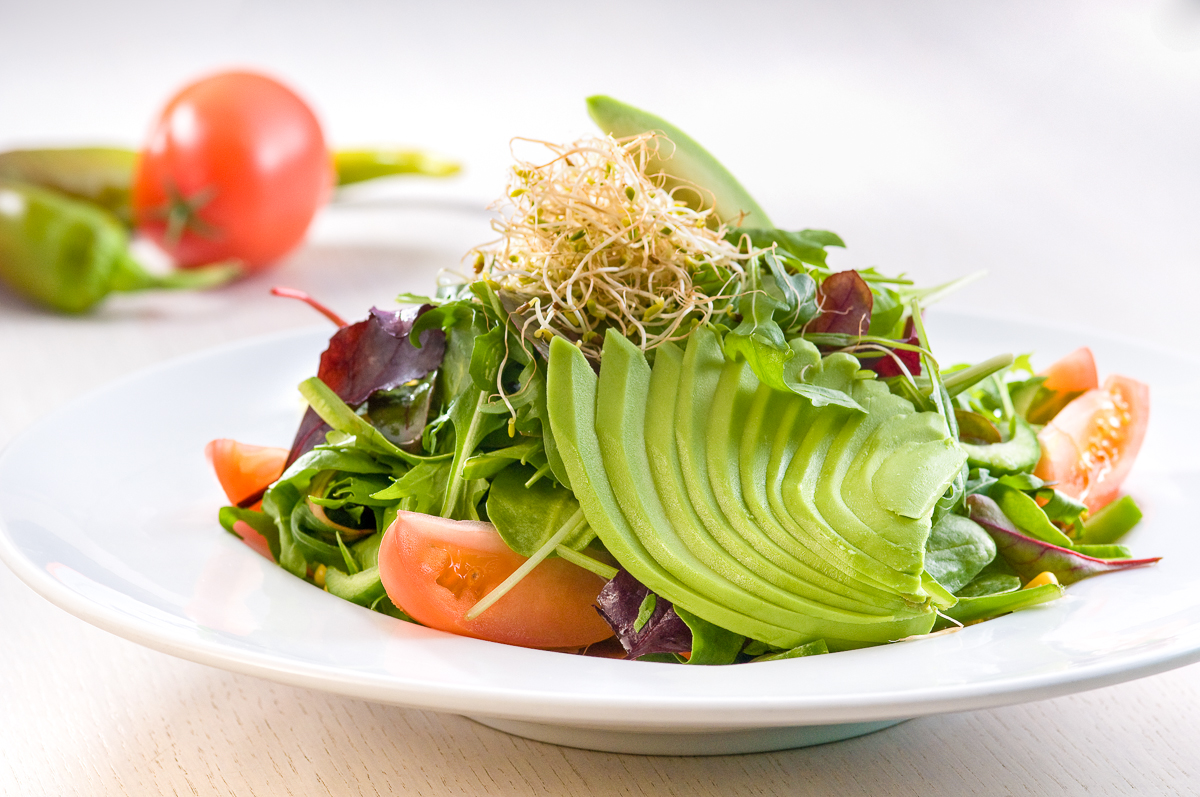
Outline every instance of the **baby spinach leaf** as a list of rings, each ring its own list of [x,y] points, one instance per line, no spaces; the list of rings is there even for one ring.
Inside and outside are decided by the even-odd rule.
[[[528,487],[524,486],[536,472],[533,468],[518,464],[512,464],[499,473],[492,481],[486,504],[488,517],[511,550],[527,558],[543,547],[580,508],[571,491],[541,479]],[[570,535],[559,543],[578,551],[586,546],[596,535],[585,523],[577,532]]]
[[[1018,576],[999,573],[990,573],[978,577],[959,591],[957,595],[960,599],[969,598],[1015,591],[1021,589],[1021,581]]]
[[[774,290],[773,294],[782,300],[782,306],[776,312],[776,320],[789,330],[802,328],[819,312],[816,281],[806,272],[802,270],[790,274],[785,267],[782,260],[773,253],[766,253],[762,259],[771,272]]]
[[[996,545],[985,530],[969,519],[956,514],[945,514],[932,528],[926,544],[925,569],[937,582],[950,592],[956,594],[976,577],[996,557]]]
[[[1159,561],[1160,557],[1138,559],[1104,560],[1092,557],[1030,537],[1018,530],[992,499],[976,494],[967,499],[971,519],[983,526],[996,542],[998,552],[1024,581],[1028,581],[1045,571],[1052,572],[1061,584],[1069,584],[1099,574],[1148,565]]]
[[[415,453],[419,453],[421,437],[427,421],[433,391],[434,371],[424,377],[410,381],[389,390],[376,391],[367,400],[367,416],[370,422],[390,441],[397,446]]]
[[[497,380],[506,354],[505,335],[505,327],[497,325],[475,338],[470,361],[469,371],[475,386],[481,390],[492,392],[497,391]]]

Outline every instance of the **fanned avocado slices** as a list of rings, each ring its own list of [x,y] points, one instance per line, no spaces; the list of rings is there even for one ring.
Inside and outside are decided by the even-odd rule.
[[[635,345],[612,330],[605,340],[599,379],[576,347],[558,337],[551,342],[548,378],[548,414],[568,475],[589,523],[621,564],[650,589],[702,619],[748,637],[789,648],[823,637],[835,649],[881,643],[930,631],[936,614],[922,585],[923,553],[933,507],[966,458],[942,430],[939,438],[899,436],[924,415],[916,430],[935,430],[936,414],[915,412],[909,402],[891,395],[881,383],[858,378],[853,358],[836,354],[822,360],[813,352],[815,382],[845,391],[866,408],[866,413],[835,406],[816,408],[804,398],[763,387],[744,364],[725,362],[715,333],[702,328],[691,336],[686,353],[671,345],[658,348],[653,371]],[[913,473],[910,496],[889,481],[899,469]]]

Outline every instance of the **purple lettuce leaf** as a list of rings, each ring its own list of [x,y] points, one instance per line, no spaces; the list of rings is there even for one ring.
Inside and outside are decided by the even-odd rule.
[[[975,494],[966,498],[971,519],[980,525],[994,538],[998,552],[1025,582],[1045,571],[1053,572],[1060,584],[1067,585],[1096,575],[1157,563],[1161,557],[1134,559],[1102,560],[1035,539],[1019,531],[1003,512],[995,501],[983,495]]]
[[[874,301],[870,288],[857,271],[849,270],[832,274],[824,280],[818,290],[817,298],[821,313],[806,326],[806,332],[815,333],[844,334],[860,336],[865,334],[869,328]]]
[[[601,590],[596,601],[599,613],[614,631],[627,653],[627,659],[634,659],[654,653],[689,653],[692,648],[692,632],[675,611],[672,604],[659,596],[655,597],[654,609],[640,629],[634,630],[640,611],[651,591],[622,568],[615,577]]]
[[[375,392],[394,388],[411,380],[422,378],[441,365],[445,347],[445,335],[441,330],[429,329],[420,334],[421,349],[414,347],[409,339],[409,333],[416,318],[429,309],[429,304],[415,310],[391,311],[372,308],[367,319],[339,329],[331,338],[328,347],[321,356],[317,376],[349,406],[358,407]],[[309,407],[302,419],[287,460],[288,467],[305,453],[323,442],[330,427]]]

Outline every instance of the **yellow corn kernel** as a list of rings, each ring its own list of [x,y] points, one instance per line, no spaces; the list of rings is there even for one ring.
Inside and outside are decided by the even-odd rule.
[[[313,573],[313,583],[320,588],[325,588],[326,584],[325,580],[327,568],[325,564],[318,564]]]
[[[1030,589],[1050,584],[1060,584],[1054,573],[1049,571],[1043,571],[1025,585],[1022,589]]]

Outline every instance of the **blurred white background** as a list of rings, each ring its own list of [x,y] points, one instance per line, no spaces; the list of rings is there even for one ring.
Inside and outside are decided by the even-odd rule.
[[[244,66],[266,70],[290,82],[316,107],[335,145],[414,143],[463,159],[469,168],[454,191],[483,202],[501,192],[510,136],[568,139],[592,131],[582,98],[604,92],[659,113],[690,132],[736,173],[782,227],[823,227],[840,233],[850,246],[831,261],[839,267],[877,265],[931,284],[984,268],[991,276],[950,301],[959,308],[1108,328],[1168,343],[1187,332],[1200,278],[1200,7],[1196,0],[971,3],[817,2],[395,3],[339,3],[217,0],[201,3],[0,2],[0,147],[100,141],[137,144],[163,101],[185,82],[218,68]],[[317,243],[339,237],[339,225],[324,219],[314,233]],[[388,214],[376,212],[374,243],[387,244]],[[384,285],[378,300],[390,298],[396,286]],[[404,286],[421,288],[425,274]]]
[[[301,304],[271,298],[266,289],[280,283],[308,290],[351,319],[403,290],[428,291],[434,274],[490,235],[480,208],[502,192],[511,136],[567,140],[593,131],[583,99],[603,92],[656,112],[690,132],[734,171],[781,227],[834,229],[849,243],[830,263],[844,268],[874,265],[930,285],[986,268],[991,275],[946,301],[961,310],[1107,330],[1187,351],[1200,284],[1200,0],[717,2],[307,2],[216,0],[185,3],[0,0],[0,147],[103,143],[138,145],[158,110],[180,86],[213,70],[247,66],[280,76],[311,101],[335,146],[414,144],[463,160],[467,172],[454,182],[402,181],[359,189],[320,216],[308,244],[270,272],[215,292],[115,296],[88,317],[66,318],[37,310],[0,290],[0,446],[54,408],[136,369],[233,339],[324,322]],[[1198,666],[1099,691],[1031,704],[922,719],[852,742],[779,754],[696,760],[605,756],[524,742],[449,716],[393,708],[241,676],[169,657],[100,631],[48,604],[0,567],[0,795],[152,795],[415,794],[923,794],[1176,794],[1197,792]],[[70,462],[73,477],[89,465]]]

